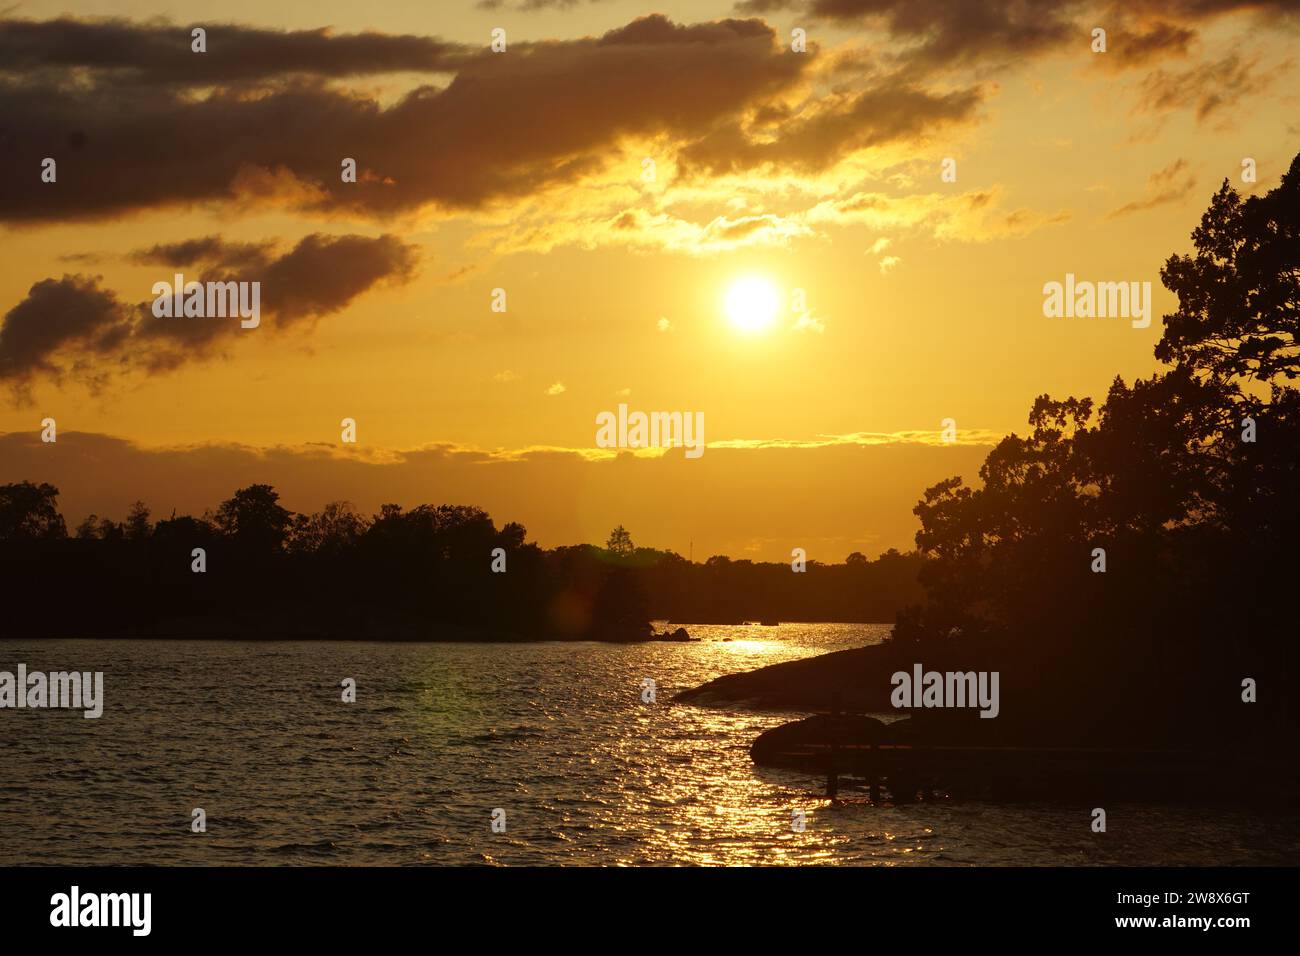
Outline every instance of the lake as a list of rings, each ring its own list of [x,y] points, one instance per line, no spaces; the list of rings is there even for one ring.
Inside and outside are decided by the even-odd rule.
[[[724,674],[882,640],[888,625],[688,626],[700,644],[510,644],[75,640],[0,640],[0,669],[104,671],[104,714],[97,721],[63,710],[0,710],[0,864],[335,865],[1009,864],[1022,865],[1290,864],[1300,857],[1297,820],[1183,807],[1107,806],[1108,833],[1092,834],[1089,807],[950,802],[898,806],[830,805],[818,796],[825,781],[802,773],[755,768],[746,751],[756,735],[798,714],[762,714],[673,705],[673,694]],[[192,809],[206,811],[207,833],[191,833]],[[356,703],[341,701],[343,679],[356,680]],[[656,702],[642,702],[642,681],[655,681]],[[796,808],[806,815],[806,830],[795,833],[790,822]],[[506,832],[493,833],[491,815],[503,809]]]

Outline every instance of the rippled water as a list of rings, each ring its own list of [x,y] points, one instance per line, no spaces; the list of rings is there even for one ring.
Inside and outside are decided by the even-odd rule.
[[[155,641],[0,641],[0,670],[103,670],[107,701],[99,721],[71,711],[0,710],[0,864],[863,864],[1282,864],[1300,860],[1297,822],[1186,808],[1107,807],[1109,833],[1091,834],[1089,808],[941,802],[906,806],[830,805],[818,796],[824,782],[801,773],[755,769],[746,752],[755,735],[796,715],[731,712],[669,703],[672,694],[723,674],[880,640],[889,628],[870,625],[784,625],[772,627],[692,626],[695,644],[447,644]],[[190,833],[191,809],[206,810],[208,832]],[[344,705],[339,683],[355,677],[359,700]],[[490,832],[492,808],[506,810],[506,833]],[[657,683],[657,704],[640,700],[644,677]],[[806,812],[807,830],[793,833],[790,816],[796,807]]]

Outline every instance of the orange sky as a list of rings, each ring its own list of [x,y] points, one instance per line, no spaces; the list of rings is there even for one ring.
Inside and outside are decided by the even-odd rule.
[[[211,507],[242,482],[274,481],[297,511],[344,497],[369,510],[382,501],[480,503],[499,521],[521,520],[544,545],[600,540],[621,521],[640,544],[783,561],[796,546],[822,561],[912,544],[912,505],[926,486],[953,473],[973,479],[990,441],[1023,425],[1035,395],[1101,395],[1113,377],[1150,374],[1160,317],[1173,303],[1158,277],[1226,176],[1243,192],[1270,188],[1300,146],[1294,56],[1297,22],[1282,3],[1172,0],[1127,3],[987,4],[853,0],[752,4],[587,2],[528,10],[518,3],[78,3],[81,25],[42,26],[62,5],[24,2],[0,18],[0,113],[7,116],[0,218],[6,256],[0,287],[0,480],[55,480],[71,522],[92,510],[119,518],[136,496],[162,513]],[[256,330],[221,319],[142,319],[154,282],[210,271],[262,280],[268,315]],[[595,417],[624,403],[644,411],[702,411],[708,452],[615,459],[595,447]],[[1042,286],[1069,273],[1097,281],[1152,281],[1156,320],[1145,330],[1121,320],[1044,318]],[[743,275],[770,283],[780,307],[771,328],[749,334],[728,320],[723,298]],[[214,236],[204,257],[179,265],[179,244]],[[362,181],[338,182],[343,156],[356,157]],[[208,53],[189,52],[189,29],[208,28]],[[40,419],[58,421],[59,442],[39,442]],[[358,444],[340,444],[342,418],[357,420]],[[58,182],[40,182],[42,157],[58,159]],[[487,51],[492,28],[506,28],[506,53]],[[1094,26],[1108,28],[1108,52],[1090,51]],[[1257,160],[1258,184],[1241,182],[1242,157]],[[790,51],[793,28],[807,30],[808,53]],[[956,420],[957,443],[940,441],[943,419]],[[956,159],[956,183],[940,179],[943,158]],[[492,290],[506,290],[507,312],[491,311]]]

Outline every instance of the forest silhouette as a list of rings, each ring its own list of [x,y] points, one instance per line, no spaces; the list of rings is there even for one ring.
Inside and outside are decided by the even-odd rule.
[[[919,599],[918,556],[889,551],[873,562],[856,552],[842,565],[808,562],[805,573],[793,574],[790,565],[715,557],[696,564],[673,552],[636,547],[626,529],[616,527],[605,546],[579,545],[547,550],[527,541],[525,528],[514,521],[498,528],[488,514],[475,506],[423,505],[409,510],[387,503],[373,516],[362,515],[346,502],[332,502],[315,514],[295,514],[282,506],[275,488],[261,483],[244,487],[203,517],[173,516],[153,523],[144,502],[136,502],[124,522],[89,516],[69,535],[52,485],[27,482],[0,487],[0,570],[15,595],[39,595],[52,581],[67,599],[9,601],[7,631],[17,635],[75,636],[350,637],[439,640],[640,640],[651,636],[650,620],[733,623],[749,620],[889,622],[904,603]],[[194,549],[202,549],[203,572],[195,571]]]

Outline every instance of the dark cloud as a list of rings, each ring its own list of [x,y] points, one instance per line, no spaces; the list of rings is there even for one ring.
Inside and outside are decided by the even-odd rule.
[[[971,121],[984,97],[978,87],[940,94],[926,91],[896,77],[879,83],[862,92],[817,100],[805,112],[780,122],[775,138],[766,127],[757,138],[737,124],[719,129],[683,150],[682,159],[686,172],[705,171],[715,174],[738,171],[767,164],[812,171],[828,168],[851,152],[898,142],[916,142],[952,124]]]
[[[112,370],[168,371],[188,362],[212,358],[244,333],[238,318],[155,317],[152,298],[129,306],[100,286],[100,278],[77,275],[35,283],[24,300],[9,310],[0,326],[0,380],[9,384],[17,401],[28,401],[31,384],[41,376],[60,381],[67,372],[96,369],[92,387],[103,386]],[[411,278],[416,264],[416,248],[390,235],[373,238],[352,235],[333,237],[315,234],[305,237],[291,251],[276,257],[269,248],[208,237],[135,252],[132,260],[174,266],[208,264],[213,271],[185,274],[185,281],[260,281],[262,325],[273,333],[311,324],[316,318],[338,312],[381,281],[404,282]],[[159,274],[156,281],[172,283],[173,273]]]
[[[798,0],[743,0],[735,4],[735,11],[750,15],[762,15],[785,10],[799,8],[805,5]]]
[[[914,44],[902,57],[909,63],[921,67],[949,66],[1026,58],[1059,46],[1071,38],[1084,38],[1072,18],[1085,4],[1084,0],[1003,0],[999,2],[965,2],[961,0],[812,0],[807,10],[817,18],[840,22],[879,21],[891,36]]]
[[[1162,205],[1176,202],[1189,195],[1195,189],[1195,176],[1190,170],[1187,160],[1181,158],[1152,174],[1148,180],[1147,195],[1144,199],[1132,201],[1117,208],[1108,213],[1107,218],[1112,219],[1153,208]]]
[[[312,234],[301,240],[292,250],[280,257],[265,255],[260,261],[248,263],[241,268],[185,276],[187,281],[260,281],[262,320],[272,332],[282,332],[296,326],[310,326],[316,319],[342,310],[357,297],[381,281],[406,282],[414,275],[416,248],[388,234],[374,239],[354,235],[335,237]],[[193,360],[213,357],[224,346],[249,333],[235,319],[154,317],[151,300],[139,303],[134,310],[131,341],[141,348],[140,364],[149,372],[167,371]],[[241,246],[221,244],[212,261],[232,260],[231,251]],[[171,281],[171,274],[159,277],[159,281]]]
[[[1266,15],[1294,15],[1300,12],[1300,7],[1295,0],[1125,0],[1115,6],[1146,17],[1157,17],[1171,19],[1197,20],[1242,13],[1256,13]]]
[[[66,348],[95,351],[114,338],[113,331],[126,311],[113,293],[99,288],[98,277],[67,275],[60,279],[46,279],[34,284],[20,303],[8,311],[0,325],[0,380],[9,383],[18,395],[25,396],[32,380],[39,375],[60,376],[63,370],[50,359],[54,353]]]
[[[422,36],[369,33],[336,35],[328,30],[279,31],[216,23],[172,24],[138,24],[123,19],[81,20],[66,17],[47,21],[15,20],[0,21],[0,72],[22,75],[48,70],[85,69],[99,82],[140,83],[191,86],[255,82],[271,77],[299,74],[339,77],[407,71],[424,72],[450,71],[481,50]],[[198,25],[207,31],[207,53],[194,53],[191,48],[191,29]]]
[[[219,236],[214,235],[173,243],[157,244],[146,249],[135,250],[129,254],[129,259],[137,264],[175,266],[206,265],[226,270],[241,269],[265,264],[273,247],[273,242],[250,243],[244,242],[230,242]]]
[[[1197,35],[1194,30],[1164,22],[1156,22],[1144,30],[1120,35],[1109,49],[1113,56],[1109,55],[1104,59],[1107,64],[1119,64],[1126,68],[1139,67],[1158,59],[1185,56]]]
[[[517,0],[512,4],[508,4],[503,0],[480,0],[475,5],[481,9],[494,10],[508,7],[523,12],[533,12],[547,10],[568,10],[579,4],[580,0]],[[601,0],[590,0],[590,2],[601,2]]]
[[[330,236],[314,234],[305,237],[288,253],[269,262],[261,272],[266,307],[282,326],[327,315],[341,310],[381,280],[403,284],[413,278],[417,260],[417,248],[390,234],[371,239],[360,235]]]
[[[1261,94],[1272,83],[1272,76],[1257,69],[1258,59],[1244,60],[1235,53],[1216,61],[1183,71],[1155,70],[1142,79],[1138,112],[1165,113],[1179,109],[1192,109],[1198,122],[1203,122],[1227,108],[1235,107],[1248,96]]]
[[[705,173],[767,165],[821,170],[858,150],[892,142],[923,141],[937,128],[971,119],[984,95],[981,86],[935,91],[926,75],[956,65],[988,68],[1074,43],[1085,49],[1094,18],[1113,25],[1107,70],[1146,64],[1184,53],[1195,40],[1194,23],[1235,11],[1283,12],[1295,8],[1275,0],[1141,0],[1121,6],[1064,0],[968,3],[951,0],[809,0],[806,12],[841,23],[878,25],[896,42],[880,53],[792,54],[785,37],[759,18],[682,25],[653,14],[593,38],[512,43],[505,55],[414,36],[268,31],[230,25],[209,26],[209,53],[189,53],[187,25],[72,20],[0,22],[0,181],[32,185],[0,192],[0,222],[14,224],[104,219],[164,207],[273,207],[384,220],[418,209],[476,210],[581,180],[622,161],[629,140],[661,136],[669,153],[684,149],[683,167]],[[1153,73],[1141,93],[1152,109],[1175,108],[1196,88],[1192,104],[1202,119],[1251,85],[1219,63],[1189,75]],[[450,76],[385,103],[335,80],[387,69]],[[793,95],[814,80],[850,84],[796,108]],[[38,181],[43,158],[58,160],[58,183]],[[359,182],[342,183],[339,164],[355,158]]]
[[[919,73],[954,66],[996,67],[1076,44],[1081,51],[1087,51],[1092,27],[1107,28],[1109,49],[1103,67],[1119,70],[1142,65],[1164,56],[1183,56],[1196,36],[1194,25],[1226,15],[1255,13],[1272,23],[1300,15],[1300,3],[1290,0],[1027,0],[741,0],[734,9],[751,15],[792,9],[812,19],[844,24],[879,25],[892,39],[908,45],[894,57]]]
[[[200,97],[165,85],[69,87],[41,77],[0,79],[0,115],[13,134],[14,148],[0,152],[0,177],[11,182],[33,181],[35,187],[0,193],[0,219],[14,223],[113,216],[148,207],[232,200],[382,216],[428,205],[469,209],[577,179],[616,160],[623,137],[668,134],[688,141],[797,83],[815,57],[791,54],[776,43],[772,28],[752,19],[683,26],[653,15],[591,39],[511,45],[509,54],[469,57],[446,87],[422,87],[387,108],[370,98],[299,78],[252,92],[218,89]],[[57,184],[37,184],[41,159],[48,155],[60,161]],[[344,156],[357,159],[360,182],[343,185],[338,171]],[[74,131],[84,145],[74,152],[66,144]]]

